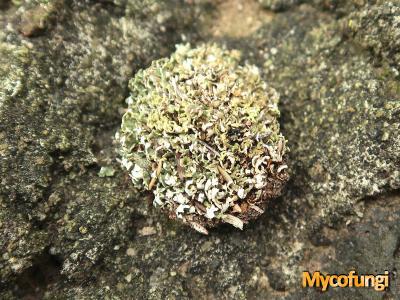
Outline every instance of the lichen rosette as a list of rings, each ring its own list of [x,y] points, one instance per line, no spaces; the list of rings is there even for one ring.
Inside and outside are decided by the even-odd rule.
[[[129,84],[131,93],[127,100],[128,108],[123,117],[121,128],[116,136],[121,145],[121,164],[127,169],[135,187],[152,193],[154,206],[167,212],[171,218],[181,220],[200,232],[207,233],[207,228],[223,223],[228,223],[242,229],[244,223],[262,214],[269,200],[280,195],[282,189],[288,178],[286,159],[287,148],[285,139],[280,132],[278,120],[279,114],[278,103],[279,97],[276,91],[263,81],[256,66],[246,64],[240,65],[240,51],[227,50],[216,45],[206,44],[193,49],[188,45],[178,45],[176,52],[169,57],[153,61],[149,68],[138,71]]]

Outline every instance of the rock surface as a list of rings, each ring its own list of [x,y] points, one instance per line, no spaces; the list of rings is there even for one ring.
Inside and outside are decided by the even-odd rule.
[[[283,3],[286,11],[272,14],[258,29],[240,37],[212,36],[211,25],[223,12],[208,1],[134,1],[12,1],[1,6],[0,21],[0,199],[0,298],[9,299],[25,297],[64,298],[146,298],[252,299],[267,298],[303,299],[321,296],[317,290],[299,288],[302,270],[345,273],[353,267],[361,273],[391,271],[392,287],[383,293],[367,289],[332,289],[322,296],[327,298],[394,299],[400,296],[396,271],[399,267],[400,169],[400,1],[394,1],[274,1],[264,1],[265,7],[275,9],[270,3]],[[246,59],[262,68],[265,79],[281,94],[282,130],[289,141],[291,179],[283,196],[272,203],[263,216],[243,231],[225,227],[214,230],[207,237],[199,235],[157,213],[146,198],[135,191],[117,162],[113,137],[126,104],[128,79],[139,69],[157,58],[169,55],[177,42],[214,40],[247,53]],[[102,168],[111,172],[98,174]]]

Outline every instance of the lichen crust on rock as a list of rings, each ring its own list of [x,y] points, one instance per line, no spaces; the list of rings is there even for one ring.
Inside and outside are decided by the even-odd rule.
[[[128,108],[122,119],[121,130],[115,135],[120,144],[121,164],[127,169],[135,187],[142,191],[147,190],[153,193],[155,206],[167,212],[172,219],[179,219],[201,232],[206,233],[208,228],[225,222],[242,229],[244,223],[262,214],[269,200],[278,196],[289,177],[286,162],[287,147],[285,138],[280,132],[279,122],[278,93],[261,79],[258,67],[246,63],[240,66],[241,53],[236,50],[228,50],[215,44],[204,44],[194,49],[188,45],[179,45],[171,57],[153,61],[149,68],[138,71],[129,84],[131,93],[127,100]]]

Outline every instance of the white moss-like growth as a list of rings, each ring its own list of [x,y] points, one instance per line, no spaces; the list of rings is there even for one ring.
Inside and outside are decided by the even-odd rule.
[[[151,190],[154,194],[154,205],[168,211],[172,218],[179,218],[191,224],[196,230],[203,231],[204,226],[212,226],[222,221],[241,228],[246,221],[260,214],[267,199],[278,195],[283,184],[288,178],[284,157],[286,149],[284,137],[280,134],[278,120],[278,94],[261,79],[258,68],[252,65],[239,66],[240,52],[222,49],[216,45],[204,45],[194,49],[187,45],[178,45],[176,51],[171,57],[154,61],[149,68],[139,71],[129,84],[131,94],[127,101],[129,108],[123,117],[121,129],[117,136],[121,144],[122,165],[129,171],[134,185],[141,190]]]

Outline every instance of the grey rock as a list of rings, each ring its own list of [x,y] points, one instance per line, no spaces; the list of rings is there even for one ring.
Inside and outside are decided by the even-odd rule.
[[[35,296],[51,299],[80,298],[142,298],[149,299],[172,298],[294,299],[315,298],[322,295],[311,289],[299,290],[301,271],[315,268],[328,272],[346,272],[355,266],[360,272],[381,272],[386,269],[393,273],[399,268],[398,244],[400,139],[399,134],[400,119],[398,38],[399,1],[350,1],[329,9],[314,3],[292,6],[250,36],[238,40],[218,39],[247,53],[246,59],[260,66],[266,81],[281,93],[282,130],[289,141],[292,178],[283,196],[272,203],[260,219],[248,225],[244,232],[224,226],[204,237],[170,221],[149,206],[147,199],[134,190],[117,163],[113,138],[125,105],[128,77],[155,58],[168,55],[184,33],[186,40],[196,43],[198,26],[193,20],[210,13],[205,3],[175,6],[168,1],[150,5],[137,1],[70,1],[56,3],[48,18],[32,36],[24,36],[15,21],[39,3],[24,3],[17,9],[12,6],[0,18],[0,60],[3,67],[0,71],[0,206],[0,277],[2,281],[1,299]],[[378,294],[372,290],[333,289],[321,297],[336,298],[373,299],[380,296],[399,298],[397,278],[393,277],[391,290]],[[113,177],[98,177],[100,166],[111,166],[116,171]]]
[[[2,212],[0,219],[4,232],[1,236],[1,254],[10,258],[1,262],[0,280],[6,281],[30,267],[37,253],[52,248],[54,255],[59,255],[63,261],[63,273],[71,277],[77,268],[81,274],[98,260],[111,241],[120,237],[120,230],[127,231],[124,222],[130,218],[131,210],[122,208],[130,189],[114,186],[124,182],[123,175],[119,174],[117,183],[97,177],[105,145],[113,152],[112,140],[108,130],[117,126],[126,98],[128,80],[139,66],[144,66],[153,59],[169,53],[185,31],[185,25],[194,23],[196,5],[177,5],[171,2],[137,1],[94,2],[90,1],[57,1],[36,1],[24,3],[16,10],[13,6],[1,18],[2,29],[0,33],[0,58],[2,67],[0,73],[0,171],[2,175],[0,187]],[[20,243],[32,248],[24,253],[23,249],[11,246]],[[107,143],[101,135],[107,131]]]

